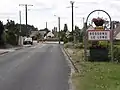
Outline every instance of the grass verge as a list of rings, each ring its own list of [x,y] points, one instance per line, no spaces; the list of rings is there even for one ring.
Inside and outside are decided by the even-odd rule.
[[[79,69],[80,73],[74,73],[72,79],[73,82],[76,88],[76,90],[120,90],[120,65],[118,64],[113,63],[109,62],[88,62],[84,61],[83,54],[83,49],[72,49],[68,48],[66,49],[68,53],[69,53],[72,58],[74,63],[78,69]]]

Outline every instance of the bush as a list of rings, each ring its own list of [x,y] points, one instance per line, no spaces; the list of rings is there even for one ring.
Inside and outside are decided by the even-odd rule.
[[[70,42],[63,45],[65,46],[63,47],[68,48],[73,48],[74,47],[73,43]]]
[[[90,52],[89,61],[109,61],[109,50],[106,48],[90,48]]]
[[[120,46],[114,46],[113,52],[114,56],[114,61],[116,62],[120,62]]]
[[[9,44],[13,45],[17,45],[18,43],[18,39],[15,35],[14,33],[10,32],[6,34],[6,42]]]
[[[79,44],[75,44],[74,47],[75,48],[77,49],[78,47],[79,49],[83,48],[83,43],[77,43]]]

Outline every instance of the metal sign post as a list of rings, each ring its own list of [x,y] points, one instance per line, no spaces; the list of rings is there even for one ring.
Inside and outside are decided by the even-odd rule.
[[[111,61],[113,62],[114,61],[114,57],[113,48],[113,33],[114,35],[113,30],[113,23],[111,21],[111,41],[110,39],[111,47]]]
[[[88,60],[87,55],[87,31],[86,33],[87,27],[87,23],[84,23],[84,34],[83,38],[84,48],[84,52],[85,60],[87,61]]]

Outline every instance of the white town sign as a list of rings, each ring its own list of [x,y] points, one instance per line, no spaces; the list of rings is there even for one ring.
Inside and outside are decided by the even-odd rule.
[[[110,32],[110,30],[88,30],[88,40],[93,41],[109,41],[110,39],[110,35],[111,37]]]

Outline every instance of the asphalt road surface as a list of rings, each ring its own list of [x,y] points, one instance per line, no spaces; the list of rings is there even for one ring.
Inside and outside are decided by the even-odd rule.
[[[59,44],[39,44],[41,45],[36,45],[32,47],[27,48],[13,52],[0,56],[0,90],[69,90],[68,79],[69,79],[68,77],[70,72],[70,68],[68,66],[67,61],[66,61]]]

